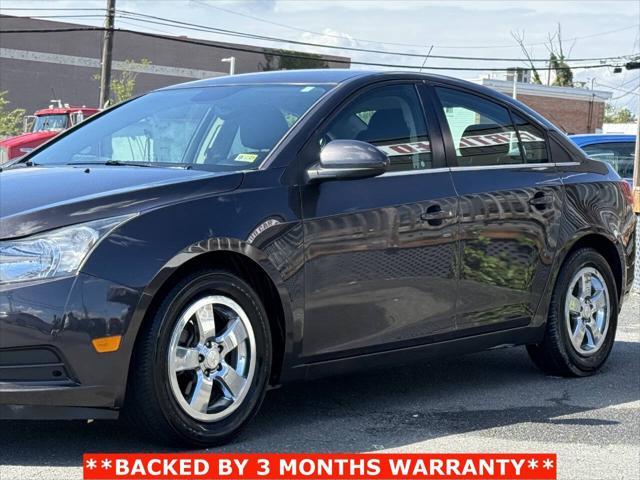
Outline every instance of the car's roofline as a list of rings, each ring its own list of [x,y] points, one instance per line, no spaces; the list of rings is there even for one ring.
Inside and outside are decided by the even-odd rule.
[[[308,84],[321,85],[336,85],[356,81],[408,80],[433,82],[455,87],[463,88],[477,94],[485,95],[502,101],[520,110],[534,118],[546,128],[558,130],[553,124],[536,112],[522,103],[489,87],[465,80],[447,76],[429,73],[402,71],[360,70],[340,69],[311,69],[309,70],[288,70],[251,73],[218,77],[193,81],[162,88],[161,91],[185,88],[201,87],[267,85],[271,84],[290,85]]]
[[[403,79],[426,80],[451,84],[455,84],[495,94],[495,90],[469,81],[447,76],[429,73],[405,71],[359,70],[343,69],[303,69],[299,70],[289,70],[256,72],[207,78],[164,87],[159,90],[166,90],[196,86],[241,85],[280,84],[327,84],[336,85],[357,78],[361,79],[367,77],[371,79]]]

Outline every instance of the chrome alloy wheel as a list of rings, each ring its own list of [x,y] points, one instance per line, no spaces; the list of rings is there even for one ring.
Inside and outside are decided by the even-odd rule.
[[[577,352],[584,356],[589,356],[594,354],[602,347],[609,327],[610,311],[610,303],[607,285],[602,275],[595,268],[587,267],[579,270],[570,282],[565,303],[565,313],[566,325],[572,345]]]
[[[216,421],[227,417],[239,407],[249,391],[255,371],[256,355],[256,342],[251,324],[244,310],[235,301],[225,296],[215,295],[205,297],[194,302],[182,313],[173,331],[168,352],[168,372],[172,393],[182,408],[189,416],[202,421]]]

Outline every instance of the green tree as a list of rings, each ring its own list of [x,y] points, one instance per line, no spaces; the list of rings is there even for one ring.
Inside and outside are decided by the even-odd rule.
[[[10,103],[4,96],[9,92],[5,91],[0,91],[0,138],[7,136],[12,136],[22,132],[22,124],[23,118],[26,112],[24,109],[19,108],[11,110],[5,109]]]
[[[116,77],[111,79],[110,86],[110,101],[112,104],[116,104],[131,98],[135,92],[136,80],[139,73],[135,68],[139,65],[146,66],[150,65],[152,63],[147,59],[142,59],[138,62],[128,59],[125,62],[125,69],[120,72]],[[100,73],[93,76],[96,81],[100,82],[101,77]]]
[[[605,107],[604,123],[613,123],[617,124],[628,123],[634,123],[638,120],[633,113],[629,109],[624,107],[620,108],[617,108],[613,105],[609,103]]]
[[[262,64],[263,70],[284,70],[307,69],[329,68],[329,64],[321,55],[306,53],[302,53],[284,49],[270,50],[274,53],[264,53],[266,63]],[[298,58],[302,56],[306,58]]]

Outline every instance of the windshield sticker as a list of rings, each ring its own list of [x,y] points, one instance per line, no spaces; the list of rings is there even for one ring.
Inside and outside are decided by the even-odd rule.
[[[316,88],[313,86],[307,86],[301,89],[301,93],[307,93],[312,91]]]
[[[235,161],[251,163],[255,161],[257,159],[258,155],[259,154],[251,153],[240,153],[235,157]]]

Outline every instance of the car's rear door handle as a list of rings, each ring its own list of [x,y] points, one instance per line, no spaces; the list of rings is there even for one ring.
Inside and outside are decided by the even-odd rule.
[[[538,192],[529,200],[529,204],[539,209],[543,209],[552,204],[554,200],[554,196],[550,194],[542,192]]]
[[[425,221],[434,226],[441,225],[443,220],[449,219],[453,217],[453,212],[449,210],[442,210],[441,205],[433,205],[428,207],[426,212],[421,214],[421,220]]]

